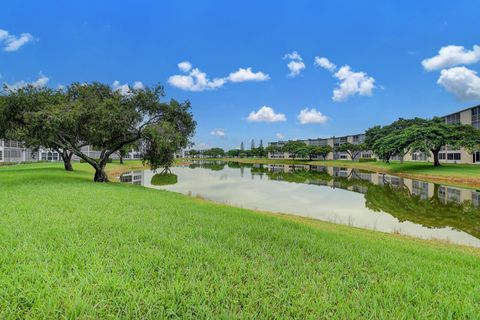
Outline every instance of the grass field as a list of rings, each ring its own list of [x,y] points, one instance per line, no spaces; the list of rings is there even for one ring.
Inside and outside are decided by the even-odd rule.
[[[406,162],[402,164],[397,161],[393,161],[389,164],[380,161],[374,162],[365,162],[338,160],[334,160],[320,161],[272,159],[260,158],[224,158],[220,159],[210,159],[213,160],[219,160],[232,161],[244,163],[269,164],[286,164],[331,166],[356,168],[391,174],[398,175],[410,178],[417,178],[426,181],[460,185],[474,187],[480,187],[480,165],[466,164],[443,164],[439,167],[434,167],[432,163],[422,162]]]
[[[480,313],[480,250],[429,241],[425,241],[298,218],[261,213],[212,203],[178,194],[116,183],[98,184],[91,183],[92,173],[85,164],[75,164],[75,172],[64,172],[59,164],[31,164],[0,167],[0,318],[26,319],[31,318],[152,318],[351,318],[405,319],[410,318],[476,318]],[[123,168],[114,163],[108,169],[118,172]]]

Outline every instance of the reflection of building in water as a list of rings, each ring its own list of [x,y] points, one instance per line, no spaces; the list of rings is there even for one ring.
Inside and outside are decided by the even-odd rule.
[[[418,196],[423,200],[427,200],[430,196],[429,195],[429,183],[422,181],[413,180],[412,182],[412,186],[411,193]]]
[[[410,194],[418,197],[423,200],[431,199],[435,196],[444,203],[462,203],[466,201],[470,202],[476,207],[480,207],[480,191],[455,187],[439,185],[423,181],[409,179],[391,175],[373,172],[361,171],[357,169],[319,166],[311,166],[305,165],[299,166],[275,164],[265,166],[269,173],[284,173],[293,175],[308,171],[313,175],[302,179],[295,179],[291,178],[287,180],[286,176],[275,175],[275,180],[284,180],[292,182],[305,183],[344,189],[360,193],[366,193],[368,189],[368,183],[381,186],[389,186],[393,188],[406,188]],[[330,175],[332,179],[319,179],[314,176],[315,173],[322,174],[322,173]],[[351,181],[346,185],[345,181]],[[359,183],[355,183],[357,179]]]
[[[144,172],[142,171],[131,171],[133,172],[128,172],[124,173],[120,176],[120,180],[121,182],[133,184],[138,185],[142,185],[144,174]]]

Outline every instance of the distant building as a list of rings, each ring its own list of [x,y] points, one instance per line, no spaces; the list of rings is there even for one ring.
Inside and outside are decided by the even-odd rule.
[[[439,155],[440,162],[453,163],[464,163],[469,164],[480,163],[480,150],[472,154],[463,148],[457,149],[445,145]],[[448,124],[462,124],[471,125],[480,130],[480,104],[445,116],[443,117]],[[334,148],[339,146],[344,143],[349,142],[353,144],[359,144],[365,142],[365,134],[358,134],[339,137],[323,138],[300,140],[308,145],[313,145],[318,146],[329,145]],[[431,155],[421,152],[414,152],[406,154],[403,160],[408,161],[433,161]],[[350,160],[349,154],[334,151],[329,154],[326,159],[331,160]],[[290,159],[293,157],[288,153],[276,152],[274,153],[269,153],[268,157],[274,159]],[[371,150],[365,150],[360,153],[359,158],[370,158],[375,156]],[[269,145],[280,146],[284,145],[289,141],[278,141],[274,142],[270,142]],[[392,160],[400,160],[397,156]]]
[[[354,144],[359,144],[364,143],[365,139],[365,134],[358,134],[340,137],[322,138],[301,140],[297,140],[303,142],[307,145],[312,146],[325,146],[330,145],[333,149],[343,144],[348,142]],[[346,153],[333,151],[326,158],[326,160],[351,160],[350,156]],[[272,159],[290,159],[294,156],[287,152],[276,152],[274,153],[269,153],[268,157]],[[357,158],[369,158],[373,157],[373,152],[369,150],[365,150],[360,152]],[[275,146],[282,147],[289,141],[279,141],[275,142],[270,142],[269,145]],[[319,156],[313,156],[313,159],[323,159],[323,157]]]

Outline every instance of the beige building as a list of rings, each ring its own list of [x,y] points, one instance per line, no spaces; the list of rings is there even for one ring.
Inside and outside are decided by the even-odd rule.
[[[365,142],[365,134],[359,134],[355,135],[351,135],[339,137],[323,138],[312,139],[302,140],[297,140],[304,143],[309,146],[325,146],[330,145],[333,149],[343,144],[348,142],[354,144],[361,144]],[[338,152],[334,151],[329,153],[325,160],[351,160],[350,154],[343,152]],[[267,154],[270,159],[292,159],[294,156],[287,152],[275,152]],[[373,158],[373,152],[369,150],[364,150],[357,153],[356,155],[356,159],[363,158]],[[269,142],[269,145],[275,145],[273,146],[283,147],[288,141]],[[319,159],[323,160],[323,157],[319,156],[313,156],[312,159]],[[297,157],[295,159],[303,159]]]
[[[453,163],[480,164],[480,150],[472,154],[463,148],[456,149],[445,145],[439,155],[440,161],[444,163]],[[446,123],[451,124],[462,124],[471,125],[480,130],[480,105],[478,105],[444,116]],[[353,135],[338,137],[299,140],[309,145],[317,145],[315,146],[329,145],[334,148],[339,146],[344,143],[349,142],[353,144],[359,144],[365,142],[365,134]],[[421,152],[413,152],[405,154],[404,161],[422,161],[433,162],[432,155]],[[333,152],[327,156],[326,160],[352,160],[347,153]],[[275,153],[269,153],[268,157],[272,159],[291,159],[294,157],[288,153],[277,152]],[[356,159],[363,158],[369,158],[376,157],[371,150],[365,150],[360,152]],[[280,146],[285,145],[288,141],[269,142],[269,145]],[[324,159],[321,157],[312,157],[315,159]],[[400,160],[397,156],[392,160]]]

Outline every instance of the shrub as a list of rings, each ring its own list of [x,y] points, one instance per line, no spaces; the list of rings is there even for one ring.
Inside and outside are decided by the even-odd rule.
[[[375,162],[378,160],[375,158],[361,158],[360,157],[359,162]]]

